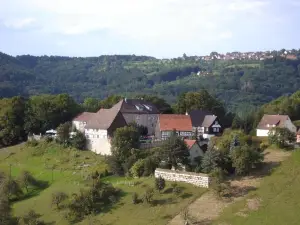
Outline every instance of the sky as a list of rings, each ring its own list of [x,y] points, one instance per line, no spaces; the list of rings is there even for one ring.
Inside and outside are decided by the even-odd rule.
[[[0,0],[0,51],[12,55],[30,54],[34,55],[97,56],[107,54],[124,54],[147,55],[162,58],[178,57],[184,55],[206,55],[213,51],[223,53],[235,51],[252,51],[300,48],[300,0],[149,0]]]

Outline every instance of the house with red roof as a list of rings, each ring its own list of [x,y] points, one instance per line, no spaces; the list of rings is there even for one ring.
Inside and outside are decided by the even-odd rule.
[[[197,159],[197,158],[202,157],[204,156],[204,152],[201,148],[199,144],[196,140],[190,140],[186,139],[184,140],[188,148],[190,155],[190,161],[192,165],[194,164],[198,164]]]
[[[287,128],[288,129],[292,132],[296,134],[297,130],[296,126],[293,124],[288,115],[267,115],[265,114],[262,118],[257,127],[257,136],[260,137],[267,137],[269,134],[270,130],[277,127],[283,128]]]
[[[176,130],[177,135],[184,138],[189,138],[193,136],[193,129],[191,119],[189,115],[168,114],[161,114],[159,115],[158,116],[158,120],[156,125],[155,134],[155,138],[161,140],[165,140],[170,137],[173,131]]]

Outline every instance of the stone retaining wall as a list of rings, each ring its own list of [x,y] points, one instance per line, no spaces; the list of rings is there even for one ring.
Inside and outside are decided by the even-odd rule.
[[[202,187],[208,188],[209,186],[210,179],[208,175],[206,174],[194,173],[190,172],[178,171],[162,169],[156,169],[155,172],[155,176],[156,178],[161,176],[163,178],[166,180],[172,181],[183,182],[189,183],[197,186]]]

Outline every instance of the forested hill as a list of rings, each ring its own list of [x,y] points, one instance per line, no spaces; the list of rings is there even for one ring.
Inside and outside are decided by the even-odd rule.
[[[295,59],[288,59],[277,54],[272,59],[258,60],[249,59],[235,60],[204,60],[199,57],[184,57],[162,60],[146,56],[120,55],[80,58],[72,57],[43,56],[39,57],[26,55],[13,57],[0,52],[0,97],[9,97],[19,95],[26,96],[44,93],[54,94],[67,93],[80,102],[87,97],[103,98],[114,94],[118,94],[129,97],[139,94],[148,94],[161,96],[171,103],[182,93],[189,91],[196,91],[204,88],[224,102],[226,107],[233,109],[244,104],[260,105],[283,95],[288,95],[300,89],[300,62],[299,57]]]

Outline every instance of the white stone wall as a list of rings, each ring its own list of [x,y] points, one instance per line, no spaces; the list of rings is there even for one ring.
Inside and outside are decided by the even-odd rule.
[[[209,184],[210,180],[209,176],[206,174],[201,174],[189,172],[177,171],[161,169],[156,169],[155,172],[155,176],[156,178],[161,177],[165,179],[166,180],[172,181],[189,183],[197,186],[202,187],[209,188]]]
[[[97,154],[106,155],[111,155],[111,146],[107,131],[108,130],[94,129],[85,129],[85,133],[87,140],[87,148]]]
[[[111,145],[109,140],[105,139],[88,139],[87,142],[87,148],[97,154],[104,155],[111,155]]]

